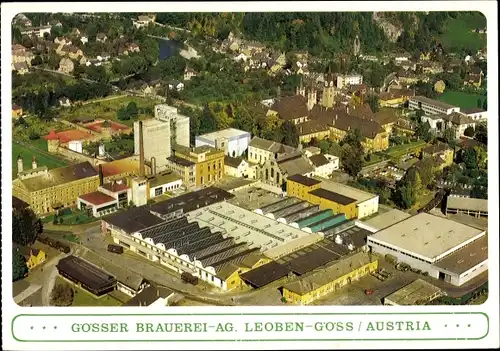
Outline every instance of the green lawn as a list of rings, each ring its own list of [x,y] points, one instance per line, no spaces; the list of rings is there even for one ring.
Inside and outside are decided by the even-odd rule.
[[[32,157],[34,155],[37,161],[37,166],[46,166],[50,169],[66,166],[67,162],[55,156],[48,154],[43,153],[36,148],[27,148],[27,147],[14,142],[12,144],[12,179],[15,179],[17,176],[17,158],[20,154],[22,158],[25,170],[31,169]]]
[[[486,47],[486,34],[481,34],[470,31],[473,29],[486,27],[486,18],[479,12],[475,12],[468,14],[462,14],[459,18],[447,20],[443,34],[439,37],[445,50],[452,51],[463,49],[476,53],[480,49]]]
[[[416,141],[408,143],[410,144],[405,144],[393,146],[385,150],[385,154],[391,157],[399,157],[411,152],[418,148],[422,147],[426,145],[426,142],[422,140],[418,140]]]
[[[66,225],[73,225],[89,223],[98,220],[97,218],[93,217],[89,217],[86,213],[86,212],[78,210],[72,210],[72,212],[70,213],[58,216],[59,218],[63,218],[63,222],[57,224]],[[42,222],[47,223],[52,223],[54,215],[52,215],[45,217],[42,221]],[[74,241],[69,238],[66,238],[66,240],[72,241]],[[78,222],[77,220],[78,217]]]
[[[442,101],[449,104],[457,106],[461,108],[476,108],[478,99],[481,99],[481,104],[486,98],[486,96],[482,95],[469,94],[464,92],[454,91],[446,91],[438,97],[438,100]]]
[[[370,161],[368,161],[364,160],[364,166],[368,166],[382,161],[386,159],[380,155],[373,153],[372,155],[371,153],[371,157]]]
[[[88,104],[80,106],[74,106],[60,111],[59,117],[64,119],[71,120],[77,117],[88,116],[95,116],[102,119],[106,119],[115,120],[120,123],[131,126],[135,121],[132,119],[125,121],[119,121],[117,118],[117,112],[120,108],[125,107],[131,102],[135,102],[138,108],[149,108],[153,109],[158,102],[157,100],[143,97],[123,96],[115,99]],[[139,114],[139,119],[145,119],[153,117],[153,114]]]
[[[57,277],[56,284],[70,284],[73,289],[74,293],[74,297],[73,302],[71,306],[77,307],[90,306],[90,307],[97,306],[110,306],[108,307],[120,306],[123,304],[109,295],[107,295],[97,298],[90,293],[60,277]]]

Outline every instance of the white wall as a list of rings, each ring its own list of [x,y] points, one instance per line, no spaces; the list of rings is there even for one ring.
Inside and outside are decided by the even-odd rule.
[[[156,189],[161,188],[162,188],[162,194],[163,194],[168,191],[172,191],[172,190],[180,188],[182,185],[182,179],[178,179],[178,180],[157,186],[153,188],[152,186],[150,189],[150,198],[152,198],[156,197],[155,192],[156,194]]]
[[[366,217],[375,213],[378,212],[379,202],[379,197],[378,195],[364,202],[360,202],[357,206],[358,210],[358,219],[360,219]]]

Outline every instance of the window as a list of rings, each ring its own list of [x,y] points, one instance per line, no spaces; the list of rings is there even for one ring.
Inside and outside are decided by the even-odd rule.
[[[159,187],[155,189],[155,196],[159,196],[162,195],[163,191],[163,188],[161,187]]]

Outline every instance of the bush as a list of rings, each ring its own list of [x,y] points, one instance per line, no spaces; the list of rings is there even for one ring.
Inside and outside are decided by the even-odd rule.
[[[66,283],[61,284],[57,284],[53,289],[50,296],[51,300],[51,304],[55,306],[69,306],[72,304],[74,296],[74,292],[70,285]]]

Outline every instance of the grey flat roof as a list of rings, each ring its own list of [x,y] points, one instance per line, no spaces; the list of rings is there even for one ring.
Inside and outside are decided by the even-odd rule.
[[[447,208],[454,209],[485,212],[488,212],[488,199],[467,198],[454,196],[448,196],[447,201]]]
[[[150,212],[149,206],[143,206],[137,207],[105,217],[103,220],[108,223],[121,229],[127,233],[131,233],[139,231],[144,229],[164,222],[164,220],[155,215]]]
[[[434,266],[459,275],[465,272],[488,259],[488,240],[487,236],[483,236],[474,242],[434,263]]]
[[[364,223],[373,228],[377,230],[381,230],[412,216],[407,213],[397,209],[393,209],[389,211],[378,215],[364,222]]]
[[[325,178],[315,176],[314,178],[321,181],[320,188],[325,189],[356,200],[357,204],[369,200],[379,195],[369,193],[361,190],[341,183],[335,182]]]
[[[240,276],[243,280],[258,288],[262,287],[285,276],[289,274],[289,269],[286,267],[274,261],[273,261],[245,273]]]
[[[416,254],[431,261],[436,259],[466,242],[482,235],[484,235],[484,231],[441,217],[436,216],[428,213],[420,213],[390,226],[368,237],[368,240],[390,246],[398,249],[407,253]]]
[[[423,304],[428,301],[431,297],[435,297],[437,294],[441,293],[441,289],[421,279],[418,279],[391,294],[385,297],[384,300],[388,300],[398,305],[418,305]]]

